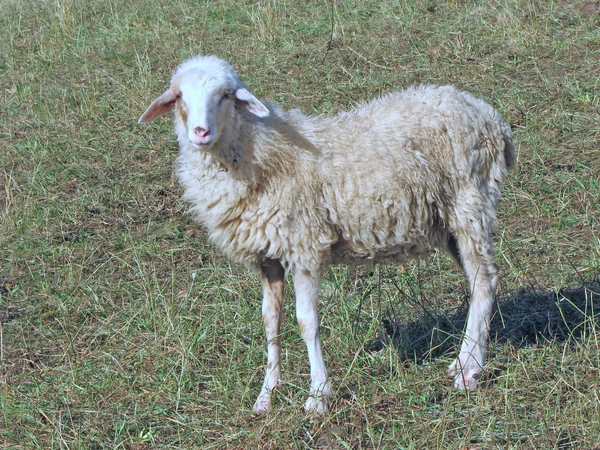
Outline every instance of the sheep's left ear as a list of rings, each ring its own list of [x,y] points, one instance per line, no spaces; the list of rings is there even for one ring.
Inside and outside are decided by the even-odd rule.
[[[244,105],[248,111],[259,117],[263,118],[269,116],[270,112],[267,107],[254,96],[251,92],[244,88],[239,88],[235,93],[236,99]]]

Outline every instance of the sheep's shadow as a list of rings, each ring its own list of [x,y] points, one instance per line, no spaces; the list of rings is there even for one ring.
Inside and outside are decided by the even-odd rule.
[[[508,343],[516,347],[538,345],[545,341],[563,341],[580,338],[597,326],[600,327],[600,285],[596,282],[557,291],[544,291],[522,290],[506,295],[497,302],[490,329],[490,340],[492,344],[501,345]],[[419,319],[408,322],[395,321],[390,314],[386,314],[381,324],[380,338],[366,344],[366,350],[376,351],[391,343],[398,349],[403,359],[419,362],[431,358],[439,357],[459,346],[465,324],[469,305],[464,305],[449,314],[434,314],[429,312]]]

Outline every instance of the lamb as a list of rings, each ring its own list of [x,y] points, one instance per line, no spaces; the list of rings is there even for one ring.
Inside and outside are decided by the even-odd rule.
[[[464,339],[458,356],[448,369],[458,389],[475,389],[484,367],[489,324],[498,277],[492,240],[496,206],[507,170],[516,163],[510,128],[492,106],[450,86],[421,86],[390,93],[349,111],[334,116],[307,116],[297,110],[285,111],[275,105],[258,100],[240,80],[232,65],[216,57],[199,55],[182,63],[171,78],[170,87],[151,103],[138,121],[145,124],[174,109],[174,126],[181,150],[174,169],[194,216],[207,231],[210,242],[232,260],[240,262],[261,274],[263,289],[262,313],[267,341],[267,362],[264,383],[252,411],[265,414],[270,409],[273,392],[280,380],[280,323],[286,271],[291,272],[296,296],[296,313],[300,332],[307,347],[312,385],[305,408],[308,413],[324,414],[327,410],[327,400],[333,392],[324,362],[318,330],[318,294],[323,273],[332,264],[403,262],[410,257],[423,256],[438,248],[449,253],[464,270],[470,285],[471,303]]]

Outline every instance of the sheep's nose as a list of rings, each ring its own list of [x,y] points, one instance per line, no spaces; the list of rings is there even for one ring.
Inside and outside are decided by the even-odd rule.
[[[193,131],[196,138],[197,137],[199,139],[203,139],[207,137],[210,131],[210,128],[195,127]]]

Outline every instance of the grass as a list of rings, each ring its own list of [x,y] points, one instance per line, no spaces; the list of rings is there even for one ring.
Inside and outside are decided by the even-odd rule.
[[[591,449],[600,447],[598,313],[600,306],[600,94],[600,9],[596,1],[410,1],[260,2],[38,1],[0,0],[0,445],[9,448],[121,448],[132,450],[167,448],[216,448]],[[505,186],[496,241],[502,278],[487,379],[478,393],[453,391],[444,369],[453,358],[464,317],[466,290],[464,278],[442,254],[401,267],[334,268],[323,283],[321,314],[325,353],[336,392],[330,415],[312,422],[301,410],[308,390],[308,365],[288,294],[282,335],[284,383],[270,416],[255,419],[249,411],[261,385],[265,360],[258,281],[242,267],[232,266],[205,243],[203,232],[186,215],[170,170],[177,148],[167,119],[143,128],[135,122],[150,101],[165,88],[171,71],[181,60],[198,52],[218,54],[234,64],[257,95],[312,113],[334,113],[388,90],[417,83],[452,83],[491,102],[513,127],[520,162]]]

